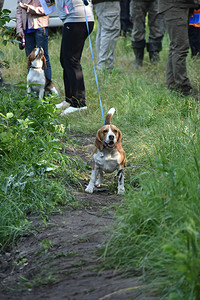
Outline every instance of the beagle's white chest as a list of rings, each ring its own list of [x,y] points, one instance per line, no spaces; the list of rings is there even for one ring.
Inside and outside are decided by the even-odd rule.
[[[39,91],[40,89],[45,87],[45,78],[44,71],[41,69],[33,69],[31,67],[27,76],[27,84],[31,85],[32,84],[31,88],[33,89],[31,90]]]
[[[111,173],[115,171],[117,169],[119,169],[121,158],[121,156],[119,152],[115,149],[114,149],[111,151],[110,151],[105,148],[102,152],[98,150],[98,152],[93,155],[94,160],[95,164],[99,167],[106,173]]]

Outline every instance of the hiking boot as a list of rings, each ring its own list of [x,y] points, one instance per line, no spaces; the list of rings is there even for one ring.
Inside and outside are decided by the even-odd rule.
[[[200,101],[200,96],[199,96],[197,91],[196,91],[190,86],[186,86],[178,87],[172,84],[171,86],[171,84],[167,87],[171,90],[177,92],[179,96],[184,97],[189,97],[193,98],[197,101]]]
[[[134,68],[142,67],[143,63],[144,53],[144,48],[133,48],[135,56],[135,59]]]
[[[151,51],[150,50],[149,55],[150,62],[155,63],[153,62],[158,62],[159,60],[159,52],[155,51]]]
[[[132,41],[132,48],[134,52],[135,56],[135,60],[134,67],[135,68],[141,67],[143,65],[144,53],[145,44],[145,40],[140,40],[142,41]]]

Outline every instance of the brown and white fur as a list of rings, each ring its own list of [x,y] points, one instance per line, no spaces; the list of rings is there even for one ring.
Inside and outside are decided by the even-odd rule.
[[[121,144],[121,139],[122,135],[120,130],[116,126],[111,124],[111,119],[116,109],[112,108],[107,113],[104,126],[98,130],[95,142],[95,148],[93,152],[94,153],[93,158],[93,167],[89,184],[85,190],[85,192],[89,193],[93,193],[94,187],[99,185],[103,183],[103,172],[107,173],[111,173],[117,170],[118,174],[118,194],[123,194],[125,190],[124,185],[124,171],[119,172],[119,171],[125,167],[126,163],[126,156]]]
[[[52,92],[53,92],[57,95],[58,93],[53,83],[48,81],[46,77],[45,76],[44,69],[48,68],[47,67],[46,63],[46,59],[44,55],[44,51],[42,47],[38,47],[40,48],[34,48],[33,50],[28,57],[27,67],[29,70],[27,77],[27,93],[30,94],[31,90],[35,91],[39,93],[39,99],[43,99],[44,95],[45,88],[48,84],[48,89]]]

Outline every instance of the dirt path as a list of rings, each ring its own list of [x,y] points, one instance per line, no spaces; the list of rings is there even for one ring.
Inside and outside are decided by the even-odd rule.
[[[46,227],[37,216],[30,219],[36,229],[35,234],[22,238],[11,252],[0,255],[0,300],[37,300],[41,299],[58,300],[62,299],[69,300],[103,300],[109,299],[116,300],[133,299],[135,300],[156,299],[152,296],[147,296],[141,287],[143,283],[139,281],[139,275],[135,269],[132,274],[124,276],[123,272],[119,272],[115,270],[102,270],[101,260],[99,259],[98,250],[102,247],[108,233],[112,230],[113,218],[113,204],[120,203],[120,198],[115,195],[111,195],[107,192],[97,192],[91,195],[78,191],[75,193],[77,200],[88,205],[80,210],[64,210],[62,215],[56,214],[50,217]],[[91,142],[88,138],[78,136],[83,146],[83,151],[79,150],[79,155],[86,158],[84,146]],[[69,152],[73,155],[73,150],[68,149]]]

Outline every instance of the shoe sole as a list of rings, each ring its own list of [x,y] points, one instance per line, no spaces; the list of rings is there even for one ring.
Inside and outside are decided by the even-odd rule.
[[[86,107],[75,108],[75,110],[69,111],[64,112],[66,111],[64,111],[60,114],[63,115],[64,115],[76,112],[82,110],[86,110],[87,109],[87,105]],[[67,110],[67,109],[66,108],[66,110]]]
[[[58,104],[56,106],[57,109],[62,109],[62,110],[66,109],[69,105],[70,107],[70,103],[66,102],[67,103],[63,105],[62,103],[62,105]],[[59,107],[59,105],[60,105],[60,106]]]

